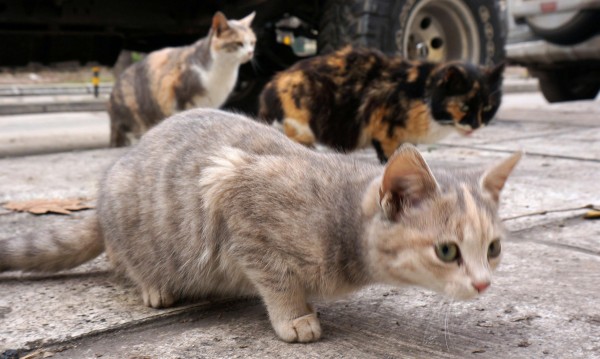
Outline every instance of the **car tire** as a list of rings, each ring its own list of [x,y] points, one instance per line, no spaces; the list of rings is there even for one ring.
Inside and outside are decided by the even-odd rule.
[[[580,71],[576,69],[565,69],[557,70],[538,71],[533,73],[539,80],[540,89],[547,101],[551,103],[568,101],[594,99],[600,90],[600,81],[595,81],[589,78],[586,71]]]
[[[586,40],[596,34],[600,33],[600,28],[598,24],[600,21],[600,11],[596,10],[585,10],[577,13],[561,26],[554,28],[541,26],[533,19],[527,19],[527,23],[534,34],[538,35],[546,41],[560,45],[572,45]]]
[[[504,59],[504,48],[506,33],[502,23],[497,1],[493,0],[405,0],[401,1],[385,0],[368,1],[364,0],[327,0],[324,5],[321,18],[318,42],[320,53],[328,53],[347,44],[374,47],[390,54],[398,53],[412,60],[425,59],[436,62],[458,59],[488,65],[500,62]]]

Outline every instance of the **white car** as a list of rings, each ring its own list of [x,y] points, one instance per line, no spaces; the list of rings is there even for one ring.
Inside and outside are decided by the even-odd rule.
[[[556,102],[596,98],[600,88],[600,0],[507,0],[505,4],[507,13],[508,33],[506,48],[506,56],[509,62],[527,67],[531,74],[539,79],[541,92],[549,102]]]

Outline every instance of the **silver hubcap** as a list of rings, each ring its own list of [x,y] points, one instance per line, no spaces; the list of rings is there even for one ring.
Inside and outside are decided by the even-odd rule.
[[[476,22],[470,10],[462,1],[454,0],[421,0],[409,16],[405,27],[406,31],[397,33],[397,44],[403,44],[397,48],[407,57],[412,60],[425,59],[429,61],[438,62],[456,59],[465,60],[475,63],[480,62],[480,40]]]

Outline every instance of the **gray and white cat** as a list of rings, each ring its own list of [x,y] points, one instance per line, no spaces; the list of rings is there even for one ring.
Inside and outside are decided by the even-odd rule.
[[[110,142],[112,147],[122,147],[136,142],[150,128],[167,117],[184,110],[197,107],[218,108],[224,103],[232,91],[237,81],[239,66],[252,59],[256,40],[256,36],[250,27],[256,13],[253,13],[240,20],[228,20],[220,11],[214,15],[209,34],[192,45],[174,48],[165,48],[151,53],[143,60],[127,68],[116,82],[109,100],[108,111],[111,121],[111,133]]]
[[[172,306],[179,299],[214,295],[263,297],[276,335],[288,342],[311,342],[322,336],[319,321],[309,301],[315,298],[333,298],[375,283],[422,286],[457,299],[474,298],[490,285],[492,272],[500,262],[501,253],[500,242],[504,234],[497,211],[500,192],[521,155],[517,153],[481,174],[438,170],[433,173],[417,150],[412,145],[404,145],[392,156],[386,166],[371,164],[343,154],[319,153],[293,142],[274,129],[241,116],[215,110],[197,109],[173,116],[147,133],[138,144],[111,167],[101,181],[96,216],[74,228],[0,241],[0,270],[57,271],[72,268],[97,256],[105,250],[116,269],[139,287],[145,304],[156,308]]]

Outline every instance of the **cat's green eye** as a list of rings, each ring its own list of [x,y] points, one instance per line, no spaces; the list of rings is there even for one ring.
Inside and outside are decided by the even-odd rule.
[[[459,250],[457,245],[453,243],[440,243],[435,246],[435,252],[439,259],[445,262],[450,262],[454,261],[458,259],[460,255]]]
[[[243,47],[244,45],[244,43],[242,42],[235,42],[235,45],[239,47]]]
[[[468,112],[469,110],[469,106],[465,104],[463,104],[461,108],[461,111],[464,112]]]
[[[491,111],[492,109],[492,105],[487,105],[482,109],[486,112]]]
[[[501,247],[500,240],[498,239],[494,239],[490,244],[488,248],[488,258],[495,258],[499,256],[501,252]]]

